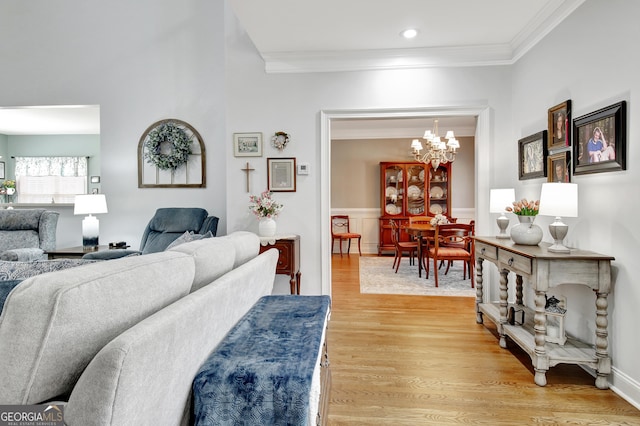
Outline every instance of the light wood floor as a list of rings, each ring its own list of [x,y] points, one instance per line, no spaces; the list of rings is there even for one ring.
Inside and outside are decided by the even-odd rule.
[[[328,334],[328,345],[332,376],[332,384],[329,417],[329,425],[629,425],[640,425],[640,411],[610,390],[597,390],[591,376],[577,366],[561,365],[551,368],[547,374],[548,385],[542,388],[534,384],[530,358],[511,342],[507,350],[499,348],[495,330],[476,323],[473,298],[379,295],[359,294],[358,254],[341,257],[334,254],[332,261],[332,311]]]

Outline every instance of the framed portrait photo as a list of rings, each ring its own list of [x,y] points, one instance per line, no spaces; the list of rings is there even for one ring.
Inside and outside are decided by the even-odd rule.
[[[548,110],[548,145],[547,147],[549,151],[568,147],[571,145],[570,131],[571,125],[571,99],[564,102],[553,107]]]
[[[565,151],[556,154],[550,155],[547,158],[548,182],[565,183],[570,183],[570,151]]]
[[[263,148],[262,133],[234,133],[233,137],[234,151],[234,156],[239,157],[261,157],[263,152]]]
[[[519,180],[523,180],[537,178],[546,176],[547,168],[546,160],[547,148],[547,131],[545,130],[519,140]]]
[[[296,192],[296,158],[267,158],[268,190],[272,192]]]
[[[626,170],[626,101],[625,100],[577,118],[573,122],[573,169],[574,175],[613,171]]]

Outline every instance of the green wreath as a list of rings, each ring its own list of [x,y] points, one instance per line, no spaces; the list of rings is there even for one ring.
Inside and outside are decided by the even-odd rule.
[[[168,122],[155,127],[148,135],[148,139],[145,143],[146,151],[145,156],[148,162],[163,170],[174,170],[186,163],[191,152],[192,137],[188,136],[184,130],[172,122]],[[166,146],[170,146],[170,152],[166,152]]]

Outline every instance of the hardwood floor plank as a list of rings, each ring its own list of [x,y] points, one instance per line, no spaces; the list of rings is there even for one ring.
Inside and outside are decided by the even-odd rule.
[[[332,375],[332,384],[329,417],[329,425],[629,425],[640,425],[640,411],[610,390],[599,390],[594,385],[594,378],[577,365],[558,365],[547,372],[548,385],[544,387],[535,386],[530,357],[512,342],[506,350],[499,347],[495,327],[476,324],[473,298],[359,294],[359,256],[352,254],[348,256],[332,256],[332,313],[327,336]]]

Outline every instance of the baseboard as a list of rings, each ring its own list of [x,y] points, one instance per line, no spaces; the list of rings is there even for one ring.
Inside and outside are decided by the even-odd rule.
[[[609,379],[610,389],[615,393],[639,410],[640,410],[640,383],[614,367],[612,367],[612,371]],[[595,370],[586,366],[580,366],[586,371],[595,378],[596,376]]]

